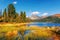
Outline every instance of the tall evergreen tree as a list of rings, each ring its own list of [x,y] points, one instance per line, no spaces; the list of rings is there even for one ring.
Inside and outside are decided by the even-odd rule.
[[[22,22],[26,22],[26,12],[22,12],[21,10],[20,17],[20,21]]]
[[[21,10],[20,17],[20,22],[23,22],[23,12]]]
[[[18,13],[16,13],[16,17],[15,22],[20,22],[20,18]]]
[[[26,22],[26,12],[24,12],[23,17],[24,22]]]
[[[10,21],[14,21],[12,20],[16,18],[16,17],[15,13],[16,14],[15,8],[13,4],[9,4],[8,7],[8,16]]]
[[[3,18],[5,23],[7,20],[7,15],[6,8],[5,8],[3,14]]]

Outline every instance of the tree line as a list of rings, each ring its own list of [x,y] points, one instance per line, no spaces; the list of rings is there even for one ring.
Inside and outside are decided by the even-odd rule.
[[[13,4],[9,4],[7,9],[6,7],[3,12],[2,19],[3,20],[0,20],[0,23],[2,21],[3,22],[26,22],[27,20],[26,16],[26,12],[24,11],[25,12],[21,11],[20,13],[17,13],[15,8]]]

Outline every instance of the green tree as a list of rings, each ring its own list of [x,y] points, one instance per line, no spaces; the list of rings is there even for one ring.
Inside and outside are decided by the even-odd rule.
[[[20,22],[26,22],[26,12],[22,12],[21,10],[20,17]]]
[[[4,22],[7,22],[7,14],[6,9],[5,7],[3,14],[3,18]]]
[[[16,16],[15,22],[20,22],[20,18],[18,13],[15,14]]]
[[[26,21],[26,12],[23,13],[23,19],[25,23]]]
[[[9,21],[14,21],[12,20],[16,18],[16,17],[15,13],[16,14],[15,8],[13,4],[9,4],[8,7],[8,16],[9,20],[8,18]]]
[[[20,17],[20,22],[23,22],[23,12],[21,10]]]

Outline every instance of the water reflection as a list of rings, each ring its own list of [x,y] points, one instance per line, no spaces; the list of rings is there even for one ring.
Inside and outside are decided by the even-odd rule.
[[[21,39],[22,40],[24,40],[24,36],[28,34],[30,31],[31,30],[27,30],[23,32],[25,33],[23,35],[20,30],[18,33],[18,34]]]

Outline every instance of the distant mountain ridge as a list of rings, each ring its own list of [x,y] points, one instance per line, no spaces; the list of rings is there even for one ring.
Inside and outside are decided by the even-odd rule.
[[[42,22],[49,22],[60,23],[60,14],[54,14],[54,15],[46,17],[46,18],[41,19]]]
[[[41,17],[37,15],[31,15],[29,18],[32,20],[38,20],[43,19],[49,17],[49,16],[41,16]],[[50,16],[52,17],[52,18],[56,17],[60,18],[60,14],[55,14]]]
[[[52,16],[60,18],[60,14],[55,14]]]
[[[41,22],[49,22],[60,23],[60,14],[53,14],[55,15],[47,16],[41,16],[41,17],[36,15],[32,15],[30,18],[31,20]]]

